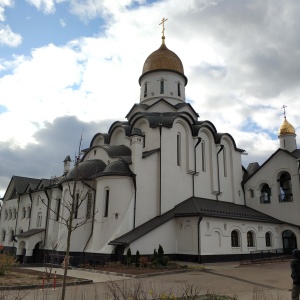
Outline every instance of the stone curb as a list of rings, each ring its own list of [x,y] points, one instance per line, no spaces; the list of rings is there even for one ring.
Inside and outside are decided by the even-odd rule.
[[[72,268],[72,270],[79,270],[93,273],[97,273],[107,275],[123,277],[134,278],[144,278],[156,276],[165,275],[170,275],[179,273],[183,273],[192,271],[196,271],[198,269],[185,269],[173,270],[162,272],[152,273],[144,274],[140,274],[134,275],[136,274],[130,274],[114,272],[105,271],[93,269],[77,268]],[[202,270],[203,269],[199,270],[202,271]]]
[[[0,286],[0,290],[18,290],[35,289],[42,289],[42,285],[20,285],[18,286]],[[91,280],[80,280],[82,281],[78,281],[66,283],[66,286],[79,285],[81,285],[90,284],[94,282]],[[45,285],[45,290],[49,288],[53,288],[53,284],[48,284],[50,285]],[[62,286],[62,283],[60,283],[56,285],[56,289],[57,288]]]

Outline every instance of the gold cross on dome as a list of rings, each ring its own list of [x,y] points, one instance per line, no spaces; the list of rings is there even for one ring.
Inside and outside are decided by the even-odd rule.
[[[284,110],[283,115],[284,113],[284,118],[286,118],[286,112],[285,108],[288,106],[284,105],[283,105],[281,109],[283,109]]]
[[[163,18],[160,24],[158,25],[162,25],[162,29],[163,27],[162,32],[162,34],[164,38],[164,33],[165,29],[164,24],[168,19]]]

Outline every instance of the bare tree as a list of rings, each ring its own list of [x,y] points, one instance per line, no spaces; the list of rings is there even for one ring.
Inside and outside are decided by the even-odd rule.
[[[49,203],[43,202],[53,214],[56,220],[67,229],[66,246],[66,251],[63,264],[64,271],[63,280],[61,299],[64,300],[66,291],[66,282],[70,256],[71,240],[72,233],[77,229],[85,224],[95,222],[95,216],[97,212],[95,212],[95,203],[87,206],[86,214],[79,216],[78,212],[80,207],[88,201],[91,201],[90,196],[95,190],[95,182],[86,178],[86,174],[80,168],[80,164],[81,160],[80,156],[81,152],[81,144],[82,136],[79,144],[78,155],[75,155],[75,159],[74,168],[67,174],[65,174],[61,182],[62,185],[67,185],[68,196],[63,194],[59,204],[63,207],[63,210],[55,210]],[[97,173],[96,169],[93,173]],[[93,207],[93,211],[91,211],[91,207]]]

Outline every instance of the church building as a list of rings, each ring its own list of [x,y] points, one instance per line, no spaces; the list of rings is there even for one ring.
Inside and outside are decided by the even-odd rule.
[[[166,255],[173,259],[203,262],[227,260],[240,260],[248,258],[252,251],[263,250],[275,251],[279,249],[289,252],[296,247],[300,240],[300,198],[299,167],[300,149],[297,149],[295,129],[285,118],[278,134],[278,149],[261,165],[252,162],[247,168],[242,167],[241,156],[246,150],[240,149],[231,134],[218,132],[212,121],[198,119],[199,115],[186,100],[185,93],[188,82],[181,59],[167,47],[163,33],[161,46],[145,59],[140,79],[140,100],[130,108],[125,121],[115,121],[106,133],[96,133],[73,167],[70,157],[66,157],[62,176],[50,179],[41,179],[13,176],[4,195],[0,224],[0,244],[7,250],[14,251],[21,261],[32,262],[41,260],[44,253],[55,251],[64,255],[67,243],[67,222],[70,216],[70,205],[74,203],[71,243],[71,265],[90,260],[98,260],[124,254],[130,248],[132,254],[150,255],[161,245]]]

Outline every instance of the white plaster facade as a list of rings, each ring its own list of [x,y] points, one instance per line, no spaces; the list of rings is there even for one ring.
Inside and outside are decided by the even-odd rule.
[[[62,253],[66,250],[67,229],[62,220],[69,218],[69,210],[65,207],[77,197],[71,197],[75,178],[77,184],[75,192],[81,204],[74,215],[74,225],[84,223],[71,233],[71,252],[75,255],[110,255],[131,248],[132,254],[138,250],[141,254],[149,255],[161,244],[166,254],[197,259],[232,258],[248,254],[252,251],[296,247],[300,237],[299,226],[300,193],[299,180],[299,154],[296,148],[295,134],[291,133],[278,135],[281,148],[264,164],[253,171],[242,168],[241,157],[244,150],[238,148],[231,134],[218,133],[211,121],[201,121],[191,105],[185,102],[185,87],[187,82],[180,59],[173,55],[171,63],[160,67],[155,57],[149,56],[146,62],[150,64],[140,78],[141,91],[139,104],[133,105],[126,117],[127,121],[114,122],[107,133],[97,133],[81,157],[78,167],[81,177],[76,179],[68,157],[64,162],[64,175],[51,180],[13,177],[4,196],[0,222],[1,244],[26,259],[34,258],[34,252],[40,249],[56,250]],[[289,182],[292,187],[292,202],[279,202],[281,175],[285,173],[290,174]],[[270,187],[270,202],[261,202],[262,188],[265,183]],[[162,55],[168,63],[170,51],[164,47]]]

